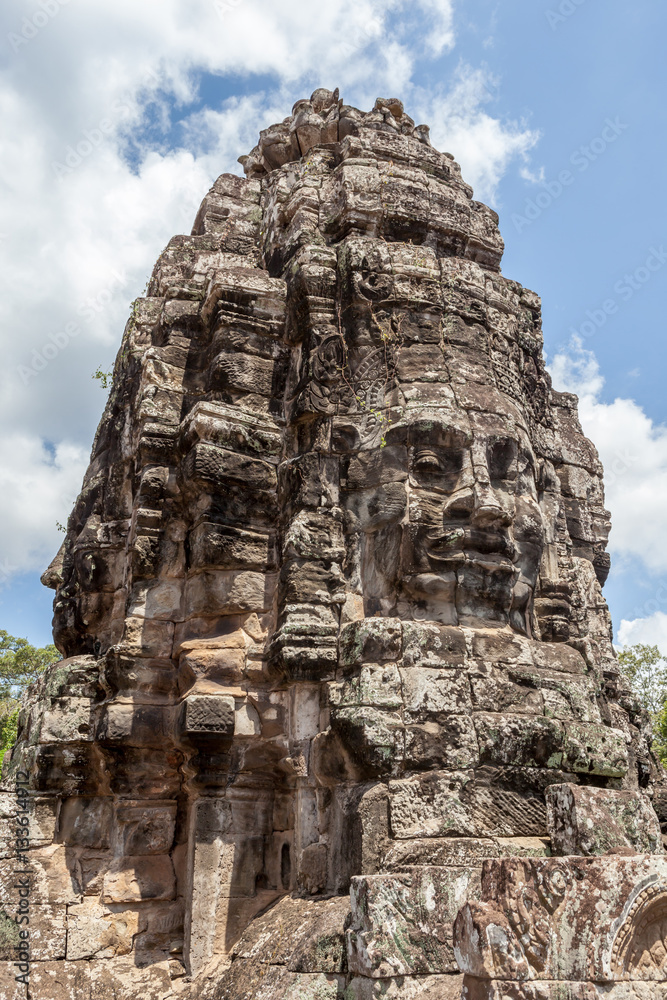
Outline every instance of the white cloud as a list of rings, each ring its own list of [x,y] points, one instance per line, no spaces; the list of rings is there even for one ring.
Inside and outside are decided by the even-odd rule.
[[[524,159],[540,138],[540,133],[527,127],[524,122],[502,122],[484,110],[484,105],[492,101],[497,81],[486,69],[474,69],[462,63],[458,69],[454,86],[449,92],[421,93],[417,105],[421,115],[431,128],[431,140],[437,148],[450,151],[461,166],[464,179],[473,185],[475,197],[494,204],[497,186],[512,160],[517,157]]]
[[[525,165],[520,168],[519,173],[521,178],[535,184],[543,184],[546,179],[546,174],[544,166],[542,166],[536,171],[532,169],[529,166]]]
[[[667,572],[667,512],[665,506],[667,491],[667,426],[655,425],[634,400],[617,398],[610,403],[603,402],[600,397],[604,384],[595,355],[584,348],[580,338],[573,337],[569,350],[556,356],[550,366],[555,388],[577,393],[579,397],[579,415],[584,432],[596,445],[605,470],[606,502],[612,516],[612,528],[609,545],[612,555],[639,558],[650,573]]]
[[[629,646],[637,644],[656,645],[663,654],[667,655],[667,613],[658,611],[647,617],[631,620],[622,620],[619,627],[618,633],[619,645],[624,646]],[[667,592],[664,599],[667,600]]]
[[[50,450],[34,436],[17,433],[0,440],[0,521],[3,527],[2,564],[0,574],[2,578],[18,570],[43,570],[56,552],[62,539],[55,522],[66,522],[81,485],[81,480],[88,461],[89,450],[71,442],[61,442]]]
[[[433,55],[438,55],[445,49],[449,50],[454,47],[453,6],[452,0],[417,0],[417,5],[427,16],[426,45]]]
[[[36,30],[23,0],[6,0],[0,11],[0,29],[10,56],[0,75],[0,115],[3,137],[2,181],[7,194],[0,209],[0,261],[6,287],[0,302],[3,362],[0,374],[0,423],[6,428],[0,457],[5,485],[0,522],[0,557],[20,571],[45,565],[57,544],[53,524],[67,515],[56,499],[77,486],[105,397],[91,372],[111,365],[132,300],[141,291],[158,254],[172,234],[189,232],[199,203],[217,174],[240,170],[236,158],[254,145],[260,128],[285,117],[294,101],[319,85],[339,86],[346,101],[369,108],[377,95],[403,97],[411,114],[417,104],[432,127],[434,144],[453,150],[480,197],[490,196],[513,156],[524,156],[537,137],[518,123],[501,123],[482,107],[490,97],[488,74],[462,68],[452,88],[430,101],[412,83],[418,61],[451,50],[455,42],[452,0],[320,0],[316,15],[296,0],[276,4],[268,0],[117,0],[113,3],[48,0],[53,15]],[[192,111],[202,73],[242,77],[247,94]],[[252,78],[276,80],[272,89],[252,92]],[[33,484],[28,504],[22,482]]]

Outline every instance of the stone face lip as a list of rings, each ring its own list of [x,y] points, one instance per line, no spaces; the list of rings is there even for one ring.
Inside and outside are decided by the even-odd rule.
[[[18,743],[6,764],[0,800],[0,882],[9,917],[0,916],[0,995],[28,997],[10,965],[14,940],[16,776],[29,773],[27,816],[34,930],[30,999],[267,1000],[490,997],[561,1000],[606,991],[648,999],[667,972],[660,818],[667,820],[662,772],[649,751],[650,724],[619,675],[602,585],[609,568],[602,468],[578,421],[576,397],[554,391],[543,361],[540,297],[500,273],[503,246],[496,213],[476,200],[451,155],[437,150],[397,97],[379,98],[368,112],[346,105],[336,90],[320,88],[270,128],[242,161],[246,177],[222,174],[204,198],[190,235],[174,237],[158,258],[145,296],[134,301],[114,370],[113,384],[62,548],[42,578],[54,591],[54,638],[64,657],[39,680],[20,717]]]

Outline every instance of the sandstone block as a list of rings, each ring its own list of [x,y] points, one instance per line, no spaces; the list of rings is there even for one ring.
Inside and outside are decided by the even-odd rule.
[[[480,750],[480,760],[484,763],[499,765],[505,764],[534,767],[560,767],[563,760],[563,750],[564,734],[562,725],[556,721],[539,717],[476,713],[474,719]]]
[[[113,811],[111,798],[70,797],[63,802],[60,813],[59,824],[59,840],[63,843],[73,846],[102,849],[109,848]]]
[[[664,981],[667,955],[663,940],[661,915],[667,903],[667,859],[643,854],[635,857],[524,859],[505,859],[483,863],[481,902],[467,902],[455,920],[454,947],[459,967],[467,974],[479,979],[523,981],[537,979],[597,983],[601,984],[629,980]]]
[[[406,714],[410,721],[421,722],[434,717],[441,713],[462,714],[472,708],[470,685],[467,675],[460,669],[445,668],[437,669],[421,667],[401,668],[400,674],[402,685],[403,701]]]
[[[170,621],[160,621],[138,616],[128,616],[125,620],[123,636],[121,640],[120,649],[129,655],[141,657],[171,657],[174,634],[174,624]]]
[[[0,963],[0,996],[5,1000],[28,1000],[28,988],[25,983],[16,981],[16,975],[23,975],[15,966],[12,962],[2,960]],[[59,999],[54,997],[54,1000]]]
[[[479,895],[480,869],[465,869],[416,868],[406,875],[381,875],[352,878],[351,894],[352,924],[347,936],[349,968],[353,974],[382,979],[396,976],[456,972],[457,968],[452,947],[452,924],[463,901]]]
[[[562,763],[564,769],[579,772],[620,778],[628,772],[628,758],[627,737],[622,731],[604,726],[586,725],[582,723],[569,723],[566,727]]]
[[[379,619],[373,618],[347,624],[341,632],[340,643],[340,661],[342,666],[353,666],[362,662],[378,663],[397,660],[401,655],[401,647],[402,627],[401,622],[394,619]]]
[[[344,987],[344,977],[340,976],[320,974],[302,974],[293,972],[280,965],[266,965],[251,959],[238,959],[232,963],[228,970],[223,972],[217,977],[213,989],[203,995],[202,1000],[244,1000],[251,997],[255,1000],[325,1000],[338,1000],[343,993]]]
[[[53,905],[79,902],[81,893],[77,878],[76,857],[61,844],[52,844],[29,852],[29,869],[31,873],[31,905]],[[16,863],[15,856],[0,862],[0,888],[3,902],[15,899],[16,895],[14,890]]]
[[[167,854],[171,849],[173,844],[177,806],[176,802],[152,802],[148,805],[143,803],[122,802],[116,808],[117,838],[117,845],[124,856],[151,855]]]
[[[648,983],[640,981],[598,984],[579,982],[559,982],[539,980],[528,982],[489,980],[475,979],[469,976],[464,976],[463,996],[468,1000],[537,1000],[600,1000],[604,997],[610,1000],[663,1000],[667,995],[667,985],[660,983]]]
[[[67,930],[66,926],[67,918],[67,909],[64,904],[50,905],[33,905],[31,900],[30,912],[29,937],[31,960],[37,962],[64,959],[66,954]],[[15,960],[15,956],[4,956],[11,957]]]
[[[87,698],[60,698],[52,705],[51,709],[45,712],[40,731],[40,742],[47,743],[54,742],[58,743],[77,742],[84,740],[92,740],[94,735],[92,722],[91,701]]]
[[[364,665],[357,676],[350,677],[342,685],[330,686],[330,703],[337,706],[375,706],[390,709],[402,708],[404,704],[400,674],[397,666],[393,664]]]
[[[164,900],[173,899],[175,894],[175,882],[173,865],[168,855],[150,855],[149,856],[123,857],[116,859],[104,878],[103,901],[109,903],[133,903],[145,900]]]
[[[72,962],[78,959],[107,958],[131,953],[133,937],[139,930],[139,915],[137,911],[126,909],[116,913],[92,898],[87,898],[83,903],[69,906],[67,914],[67,959]]]
[[[236,957],[265,963],[285,965],[291,971],[303,973],[344,973],[346,964],[344,926],[350,907],[348,896],[342,896],[324,900],[311,900],[285,897],[267,912],[252,923],[233,950]],[[275,942],[275,947],[267,949],[267,941]]]
[[[453,973],[448,975],[393,977],[379,980],[362,977],[354,977],[347,988],[351,1000],[397,1000],[457,1000],[461,995],[463,980],[462,974]]]
[[[230,737],[234,734],[235,700],[232,696],[224,695],[198,695],[192,694],[186,699],[183,726],[184,734],[191,737]]]
[[[435,668],[462,666],[465,653],[465,640],[459,630],[435,624],[423,624],[416,622],[405,622],[404,627],[404,635],[403,656],[405,665]]]
[[[328,852],[326,844],[322,843],[308,845],[301,853],[297,878],[298,883],[302,890],[312,895],[325,889],[327,884],[328,868]]]
[[[400,713],[369,707],[347,708],[343,707],[332,710],[332,729],[341,736],[358,766],[368,775],[391,774],[400,769],[405,753],[405,733]]]
[[[546,791],[547,820],[553,853],[563,855],[602,855],[626,850],[641,853],[663,854],[663,848],[659,821],[648,799],[639,792],[627,790],[621,791],[569,784],[551,785]]]
[[[35,963],[32,967],[30,975],[30,995],[37,1000],[91,1000],[91,985],[90,969],[91,963],[87,961],[51,961]]]
[[[57,825],[60,800],[56,795],[42,796],[32,794],[29,798],[30,805],[27,812],[28,818],[28,834],[31,846],[36,848],[46,846],[53,842]],[[13,836],[15,829],[14,819],[17,812],[17,801],[15,793],[0,793],[0,859],[4,856],[3,851],[8,856],[14,851]]]
[[[410,840],[422,837],[463,836],[475,836],[476,826],[470,808],[463,803],[461,794],[473,777],[465,772],[432,772],[426,774],[390,782],[390,819],[393,835],[400,840]]]
[[[434,718],[438,718],[439,722],[427,721],[421,724],[407,726],[405,734],[405,760],[409,769],[423,771],[434,769],[463,769],[477,767],[480,761],[480,755],[477,737],[471,716],[445,713],[434,713]]]

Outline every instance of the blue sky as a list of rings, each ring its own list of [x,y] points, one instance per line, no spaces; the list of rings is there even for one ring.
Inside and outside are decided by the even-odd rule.
[[[188,231],[203,195],[218,172],[240,170],[235,159],[254,145],[257,130],[289,114],[293,101],[320,86],[339,86],[346,102],[368,108],[376,95],[401,97],[412,116],[430,124],[434,144],[455,154],[478,197],[497,208],[506,245],[503,273],[540,293],[543,303],[545,347],[557,387],[580,392],[582,425],[598,446],[608,472],[607,504],[612,512],[612,573],[605,592],[621,642],[654,641],[667,647],[667,526],[667,445],[662,300],[667,272],[667,200],[664,195],[666,8],[652,0],[409,0],[325,0],[314,6],[265,0],[151,0],[84,5],[80,0],[44,0],[43,5],[9,0],[2,9],[0,93],[5,144],[0,250],[5,287],[1,305],[4,366],[0,376],[0,627],[40,644],[49,641],[51,595],[37,579],[61,540],[55,521],[65,521],[80,483],[105,396],[91,372],[111,366],[132,299],[142,291],[155,259],[171,234]]]

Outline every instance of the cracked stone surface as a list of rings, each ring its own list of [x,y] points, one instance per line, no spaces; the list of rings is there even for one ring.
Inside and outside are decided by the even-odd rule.
[[[650,724],[619,675],[602,588],[609,568],[602,468],[578,421],[576,396],[554,391],[544,365],[539,297],[500,273],[503,245],[495,212],[475,200],[451,154],[439,152],[393,97],[362,113],[322,88],[267,130],[242,164],[246,176],[221,175],[203,201],[190,236],[174,236],[155,265],[146,296],[134,302],[115,365],[113,384],[63,546],[42,579],[54,590],[54,638],[64,657],[41,678],[21,714],[18,743],[4,769],[0,810],[2,898],[12,900],[14,782],[20,771],[30,775],[29,860],[35,917],[30,992],[14,981],[12,905],[0,922],[0,993],[32,1000],[196,1000],[370,1000],[374,997],[477,1000],[663,996],[667,967],[667,880],[658,815],[667,820],[662,772],[650,753]]]

